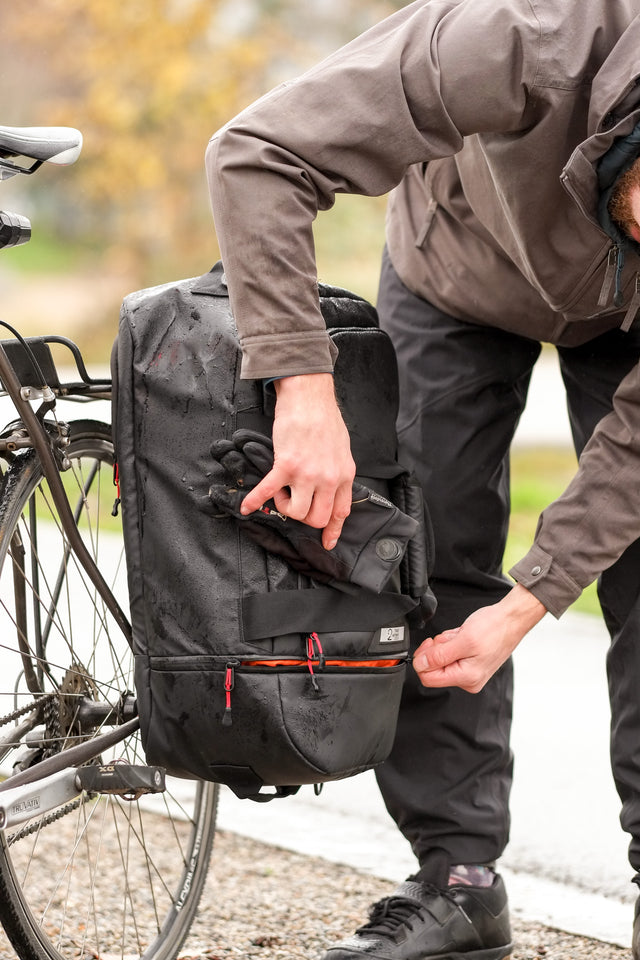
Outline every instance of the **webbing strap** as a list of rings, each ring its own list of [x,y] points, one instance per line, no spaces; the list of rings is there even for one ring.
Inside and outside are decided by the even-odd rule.
[[[408,596],[389,592],[380,594],[362,591],[356,595],[344,593],[329,587],[291,591],[276,591],[265,594],[256,594],[242,597],[242,614],[245,639],[250,641],[291,633],[315,631],[320,632],[371,631],[392,624],[415,608],[416,602]]]

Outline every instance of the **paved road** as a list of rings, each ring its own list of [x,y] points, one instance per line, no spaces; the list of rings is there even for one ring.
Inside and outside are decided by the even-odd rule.
[[[516,442],[520,444],[571,446],[571,438],[563,385],[559,371],[556,351],[552,347],[544,350],[533,371],[527,404],[516,434]]]

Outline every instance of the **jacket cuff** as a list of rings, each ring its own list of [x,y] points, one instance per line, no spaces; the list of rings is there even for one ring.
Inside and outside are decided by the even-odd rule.
[[[580,595],[583,588],[546,552],[534,545],[521,561],[508,570],[511,577],[531,592],[546,608],[554,617],[559,618]]]
[[[241,379],[265,379],[314,373],[332,373],[338,353],[337,348],[326,332],[287,336],[270,335],[247,338],[241,342],[243,356],[241,370]]]

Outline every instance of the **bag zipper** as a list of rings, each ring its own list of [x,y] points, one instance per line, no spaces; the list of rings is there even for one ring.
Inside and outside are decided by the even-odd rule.
[[[221,723],[226,727],[233,725],[231,695],[235,685],[235,671],[239,667],[275,669],[281,667],[306,667],[310,675],[314,691],[320,692],[314,666],[321,672],[326,666],[352,669],[365,668],[382,669],[398,666],[403,662],[409,662],[409,657],[372,660],[361,660],[327,659],[323,651],[321,642],[317,633],[313,632],[305,637],[306,659],[298,658],[278,658],[247,660],[232,659],[226,662],[224,677],[225,707]]]

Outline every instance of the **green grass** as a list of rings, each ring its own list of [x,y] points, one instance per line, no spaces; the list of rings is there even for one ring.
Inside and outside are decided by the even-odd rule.
[[[504,564],[506,571],[527,552],[533,540],[539,515],[543,509],[563,492],[576,471],[576,459],[572,450],[559,448],[516,448],[512,453],[511,466],[511,482],[512,512]],[[594,583],[585,590],[572,607],[572,611],[601,615]]]
[[[111,468],[103,465],[99,475],[93,482],[87,493],[80,515],[79,528],[88,545],[95,546],[95,538],[103,535],[112,534],[122,536],[122,523],[120,510],[115,518],[111,514],[112,506],[116,498],[116,488],[112,484]],[[73,514],[81,503],[80,485],[87,483],[88,477],[81,469],[78,462],[74,460],[72,468],[60,474]],[[36,498],[36,514],[41,521],[54,522],[58,525],[58,521],[51,518],[58,515],[53,506],[53,498],[48,483],[44,482],[42,486],[43,495]],[[84,470],[90,469],[85,462]]]
[[[2,251],[2,266],[27,275],[71,273],[98,256],[95,246],[88,243],[72,242],[53,237],[42,231],[34,230],[32,236],[28,243]]]

